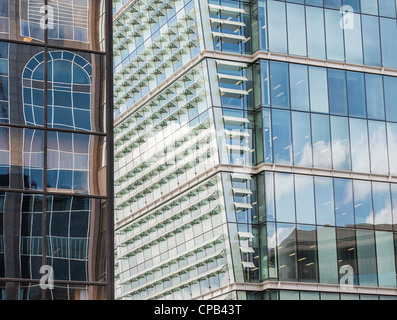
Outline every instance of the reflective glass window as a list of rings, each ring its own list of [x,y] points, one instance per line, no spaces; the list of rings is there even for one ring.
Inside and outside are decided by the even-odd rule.
[[[315,224],[315,216],[314,185],[313,176],[296,175],[294,180],[295,184],[295,195],[296,215],[297,223],[311,224]]]
[[[294,165],[301,166],[312,167],[312,153],[311,132],[310,113],[292,112],[292,125],[293,147],[293,151]]]
[[[372,183],[373,192],[373,196],[374,218],[375,228],[379,229],[388,230],[392,230],[392,211],[390,189],[390,185],[386,183],[376,182]]]
[[[335,225],[334,199],[333,182],[331,178],[321,177],[315,177],[315,194],[316,214],[316,218],[317,224],[322,225]]]
[[[340,61],[344,61],[344,47],[343,30],[340,26],[340,22],[342,18],[342,14],[338,11],[332,10],[325,10],[325,27],[327,43],[327,59],[332,60]],[[338,9],[341,7],[339,5]]]
[[[341,70],[333,69],[328,69],[328,82],[329,104],[329,110],[331,114],[342,115],[347,115],[347,101],[346,80],[345,71]]]
[[[359,64],[363,64],[362,47],[361,21],[361,18],[360,14],[354,13],[350,13],[349,19],[350,19],[349,23],[352,23],[351,27],[344,29],[345,53],[346,61],[352,63]]]
[[[290,96],[289,83],[289,79],[288,64],[286,63],[272,61],[270,64],[270,75],[271,83],[270,81],[271,97],[271,103],[273,107],[286,108],[290,108],[290,101],[289,94]]]
[[[296,235],[297,233],[297,259],[298,277],[299,281],[306,282],[318,282],[318,269],[317,248],[316,227],[314,226],[298,225]]]
[[[357,246],[357,262],[359,274],[359,284],[362,286],[377,286],[377,278],[376,274],[377,272],[376,263],[375,246],[374,231],[370,230],[360,230],[356,230]]]
[[[287,3],[287,13],[288,21],[287,19],[288,27],[288,36],[287,34],[288,42],[288,48],[289,54],[299,55],[304,56],[306,55],[306,36],[305,19],[305,15],[304,6],[300,5],[293,4]]]
[[[379,287],[394,287],[397,285],[396,280],[396,266],[394,256],[393,235],[391,232],[379,231],[375,231],[376,248],[378,275]]]
[[[325,59],[325,41],[324,18],[324,10],[321,8],[306,6],[306,18],[307,40],[307,46],[308,56],[321,59]]]
[[[368,121],[368,129],[370,148],[370,155],[371,173],[389,174],[389,167],[387,154],[388,150],[387,151],[386,128],[385,123],[377,121]]]
[[[394,121],[397,122],[397,108],[395,107],[397,99],[397,77],[391,77],[385,76],[383,77],[384,83],[384,96],[385,102],[386,116],[386,120],[390,121]]]
[[[285,3],[277,1],[270,0],[267,2],[268,8],[268,26],[269,46],[269,50],[273,52],[287,53],[287,41],[286,22]]]
[[[365,89],[364,78],[364,74],[355,72],[346,72],[347,82],[348,101],[349,115],[351,116],[358,117],[362,117],[362,118],[366,117]]]
[[[277,241],[278,257],[279,281],[297,281],[297,269],[296,234],[296,228],[294,224],[287,224],[277,223]]]
[[[334,179],[335,208],[336,224],[338,226],[354,226],[353,200],[353,196],[352,181],[347,179],[338,179]]]
[[[385,115],[383,87],[383,83],[382,76],[378,75],[370,74],[365,74],[366,95],[367,109],[368,118],[372,119],[383,120],[385,119]]]
[[[362,23],[363,50],[364,58],[364,64],[368,65],[381,66],[381,50],[380,39],[379,22],[379,18],[377,17],[366,15],[361,15]]]
[[[367,181],[353,180],[354,201],[355,225],[360,228],[372,228],[374,223],[373,212],[372,193],[371,182]]]
[[[291,103],[291,109],[305,111],[309,111],[309,102],[308,75],[308,71],[307,66],[296,64],[289,64],[290,83]]]
[[[279,173],[274,174],[275,195],[275,199],[276,217],[277,221],[282,222],[295,222],[295,207],[294,184],[293,175],[289,174]]]
[[[272,118],[273,142],[274,162],[281,164],[292,164],[292,148],[291,127],[290,112],[282,110],[272,110]]]
[[[316,112],[327,113],[329,112],[328,99],[328,93],[327,74],[326,69],[322,68],[309,66],[310,91],[310,101],[311,111]]]
[[[353,171],[364,172],[369,172],[370,169],[369,164],[368,134],[367,129],[367,121],[358,119],[350,118],[350,129],[351,149],[352,167]]]
[[[334,169],[345,170],[351,170],[350,155],[350,144],[349,129],[349,125],[348,118],[331,116],[330,119],[331,134],[332,150],[332,165]]]
[[[349,271],[350,267],[351,269],[353,278],[352,283],[348,281],[349,277],[345,277],[346,281],[342,281],[341,284],[348,285],[358,285],[358,277],[357,258],[356,254],[357,254],[355,231],[354,229],[346,228],[336,228],[337,250],[338,272],[341,272],[342,276],[345,275],[343,267],[347,266]]]
[[[325,115],[312,114],[311,120],[312,130],[313,156],[313,163],[314,167],[323,168],[331,168],[331,151],[330,130],[329,117]]]
[[[318,227],[317,230],[318,261],[319,271],[319,281],[322,283],[337,284],[339,280],[338,273],[337,256],[336,239],[335,228],[327,227]]]

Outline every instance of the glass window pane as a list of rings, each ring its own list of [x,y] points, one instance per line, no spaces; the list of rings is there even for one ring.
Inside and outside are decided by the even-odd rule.
[[[354,225],[353,202],[352,180],[346,179],[338,179],[334,179],[335,208],[336,224],[339,226],[346,226],[346,227]]]
[[[329,103],[330,113],[338,115],[347,115],[347,101],[346,80],[345,71],[341,70],[333,69],[328,69],[328,77],[329,99]]]
[[[268,1],[268,16],[269,22],[268,20],[269,36],[269,50],[273,52],[287,53],[287,43],[286,26],[286,22],[285,3],[277,1]]]
[[[296,110],[309,111],[309,100],[308,77],[308,71],[307,66],[295,64],[289,64],[290,70],[290,80],[291,102],[291,108]]]
[[[358,64],[363,64],[362,47],[361,21],[359,13],[350,13],[349,22],[351,21],[352,27],[346,28],[344,30],[345,50],[346,58],[346,62]]]
[[[281,110],[272,110],[273,142],[274,162],[280,164],[292,164],[292,152],[291,131],[290,112]]]
[[[362,230],[358,229],[356,232],[357,242],[357,254],[359,277],[359,284],[362,286],[377,286],[376,265],[375,246],[374,231],[370,230]]]
[[[352,268],[353,275],[353,283],[346,283],[343,280],[341,284],[346,285],[358,285],[358,273],[356,253],[357,251],[356,244],[355,233],[354,229],[344,228],[336,228],[337,244],[338,271],[344,270],[341,267],[347,266]]]
[[[294,186],[293,175],[289,174],[281,173],[274,173],[275,187],[275,199],[276,217],[277,221],[282,222],[295,222],[295,207]]]
[[[312,167],[312,151],[311,134],[310,113],[292,112],[293,147],[294,155],[294,164],[297,166],[301,166]]]
[[[365,90],[364,85],[364,74],[355,72],[346,72],[347,82],[348,101],[349,115],[351,116],[365,118],[366,116]]]
[[[304,6],[295,4],[289,4],[288,2],[287,6],[288,28],[288,46],[289,54],[297,55],[306,56],[306,38],[305,21],[305,17]]]
[[[270,110],[268,109],[264,109],[263,112],[263,133],[264,153],[265,163],[269,163],[273,162],[272,147],[273,143],[272,136],[271,119],[270,114]]]
[[[317,224],[324,225],[335,225],[334,199],[333,182],[332,178],[320,177],[315,177],[315,192],[316,212],[316,216]]]
[[[370,155],[371,171],[372,173],[387,174],[389,173],[389,167],[387,155],[387,151],[386,130],[385,123],[376,121],[368,121],[368,125],[370,148]]]
[[[330,137],[330,133],[329,116],[323,115],[312,114],[311,125],[312,123],[312,132],[313,154],[313,163],[314,167],[321,168],[331,168],[331,154]]]
[[[350,158],[349,127],[348,118],[342,117],[338,117],[330,116],[331,130],[332,152],[332,163],[334,169],[345,170],[351,170]]]
[[[369,157],[368,140],[367,125],[367,121],[358,119],[350,119],[350,133],[351,145],[352,167],[353,171],[362,172],[369,172]]]
[[[297,230],[297,246],[298,252],[297,257],[298,273],[298,277],[299,281],[316,282],[318,281],[318,275],[317,250],[316,227],[312,226],[298,225]]]
[[[345,61],[344,50],[343,30],[340,26],[340,22],[342,18],[342,13],[338,11],[334,10],[330,10],[326,9],[325,12],[325,19],[327,46],[327,59],[332,60],[341,61]],[[341,8],[339,6],[337,9]]]
[[[265,189],[266,209],[266,219],[269,221],[275,221],[275,217],[274,198],[274,176],[273,172],[265,172]]]
[[[372,182],[373,194],[374,217],[375,229],[392,230],[392,220],[390,186],[388,183]]]
[[[362,228],[372,228],[374,223],[373,216],[372,191],[371,186],[371,182],[367,181],[353,180],[354,201],[355,221],[356,226]]]
[[[327,113],[329,112],[328,101],[328,90],[327,77],[327,73],[325,68],[315,67],[309,67],[310,91],[310,101],[311,111],[316,112]]]
[[[386,120],[389,121],[393,121],[397,122],[397,110],[396,106],[397,96],[397,77],[391,77],[385,76],[383,77],[384,81],[384,96],[385,102],[386,116]]]
[[[397,39],[397,27],[396,20],[384,18],[380,18],[381,45],[382,51],[382,57],[383,67],[392,68],[397,69],[397,42],[394,40]]]
[[[369,65],[377,66],[381,66],[381,52],[379,24],[379,18],[377,17],[366,15],[361,15],[362,21],[363,50],[364,52],[364,64]]]
[[[366,94],[367,108],[368,118],[372,119],[383,120],[385,119],[384,101],[383,86],[383,81],[382,76],[378,75],[370,74],[365,74]]]
[[[321,283],[333,284],[337,284],[339,279],[338,274],[337,258],[336,241],[335,229],[330,227],[318,227],[317,230],[318,254],[319,275],[319,279]]]
[[[395,258],[393,238],[393,233],[384,231],[375,231],[376,246],[376,250],[378,271],[378,279],[380,287],[396,287],[396,275]]]
[[[298,223],[315,224],[315,210],[314,193],[313,176],[295,175],[295,193],[296,213],[297,221]]]
[[[270,62],[271,96],[271,104],[273,107],[288,108],[290,107],[289,94],[289,79],[288,64],[281,62],[275,62]]]
[[[321,59],[325,59],[325,41],[324,18],[324,10],[321,8],[306,6],[306,20],[307,36],[308,56],[315,58]]]
[[[296,229],[295,225],[291,224],[283,224],[277,223],[277,246],[278,252],[279,274],[279,281],[292,281],[297,280],[297,275],[296,240]]]

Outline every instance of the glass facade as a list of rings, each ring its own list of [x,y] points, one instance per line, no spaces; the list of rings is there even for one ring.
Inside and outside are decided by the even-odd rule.
[[[366,0],[356,1],[297,0],[293,1],[260,0],[252,2],[217,0],[179,0],[167,2],[140,0],[136,1],[114,1],[114,84],[115,166],[116,298],[121,299],[382,299],[395,298],[397,251],[396,243],[397,203],[397,116],[396,112],[397,66],[397,14],[395,1]]]
[[[107,37],[105,27],[105,1],[77,0],[70,1],[52,0],[8,0],[0,3],[0,102],[1,106],[0,127],[0,245],[0,300],[65,300],[106,299],[114,286],[108,283],[112,273],[107,263],[110,254],[106,244],[108,221],[112,211],[107,205],[110,199],[109,189],[106,177],[106,141],[111,138],[112,132],[107,131],[106,117],[108,89],[106,85],[106,65],[109,60],[105,48]]]

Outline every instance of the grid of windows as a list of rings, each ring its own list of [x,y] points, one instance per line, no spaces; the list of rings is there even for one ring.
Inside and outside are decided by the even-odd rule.
[[[8,90],[9,74],[9,67],[8,63],[9,51],[9,44],[5,42],[0,42],[0,123],[5,122],[5,123],[9,122],[8,98],[9,94]]]

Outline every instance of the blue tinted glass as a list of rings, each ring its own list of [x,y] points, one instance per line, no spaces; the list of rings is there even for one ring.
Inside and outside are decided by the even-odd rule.
[[[330,120],[331,126],[332,155],[332,160],[333,168],[341,170],[349,170],[349,172],[351,168],[350,161],[350,150],[349,127],[348,118],[342,117],[337,117],[331,116]]]
[[[7,59],[8,57],[8,43],[6,42],[0,42],[0,58],[2,58]]]
[[[291,108],[296,110],[309,111],[309,100],[308,77],[308,71],[307,66],[295,64],[289,64],[290,70],[290,80],[291,102]]]
[[[292,121],[293,139],[294,165],[301,166],[312,167],[312,150],[311,133],[310,114],[306,113],[296,112],[292,112]]]
[[[274,173],[275,191],[275,197],[276,217],[277,221],[282,222],[295,222],[295,210],[294,181],[294,177],[292,174],[278,173]]]
[[[289,78],[288,65],[287,63],[277,62],[272,61],[270,64],[270,76],[271,82],[270,81],[271,88],[270,86],[271,92],[271,105],[274,107],[289,108],[290,104],[289,97]]]
[[[368,140],[367,121],[358,119],[350,119],[350,129],[351,149],[352,167],[353,171],[362,172],[369,172],[369,153]]]
[[[346,82],[345,71],[333,69],[328,69],[328,78],[329,100],[329,106],[331,114],[342,115],[347,115],[347,101]]]
[[[372,195],[371,182],[367,181],[353,180],[354,202],[355,219],[355,223],[357,227],[369,227],[373,226],[373,212]]]
[[[306,40],[305,17],[304,6],[300,5],[291,4],[287,4],[288,30],[288,46],[289,54],[299,55],[304,56],[306,55]]]
[[[348,103],[349,111],[349,115],[357,117],[366,117],[365,89],[364,84],[364,74],[355,72],[346,72],[347,82]]]
[[[73,82],[77,84],[90,84],[90,80],[87,74],[81,67],[74,65],[73,66]]]
[[[353,199],[352,180],[344,179],[334,179],[335,206],[336,225],[341,226],[353,226],[354,224],[353,203]]]
[[[377,66],[381,66],[381,54],[380,50],[381,46],[380,43],[379,18],[372,16],[362,15],[362,26],[363,40],[364,60],[364,64]]]
[[[331,168],[331,153],[330,136],[329,117],[324,115],[312,114],[312,133],[313,155],[313,163],[314,167],[321,168]]]
[[[321,177],[315,177],[315,195],[316,211],[316,215],[317,223],[321,225],[335,225],[334,200],[333,181],[331,178]]]
[[[287,53],[287,45],[286,24],[285,7],[285,3],[277,1],[268,1],[268,16],[269,22],[268,20],[269,44],[269,49],[273,52]]]
[[[72,65],[70,61],[58,60],[54,60],[53,63],[54,72],[53,73],[54,77],[53,81],[57,82],[70,83],[72,82],[72,69],[71,67]]]
[[[326,35],[327,43],[327,59],[331,60],[344,61],[344,49],[343,30],[340,26],[340,22],[342,18],[342,14],[338,11],[325,9],[325,14]]]
[[[384,98],[383,85],[383,81],[382,76],[378,75],[370,74],[365,74],[366,94],[367,108],[368,118],[381,120],[385,120]]]
[[[386,128],[384,122],[374,121],[368,121],[368,129],[370,148],[370,155],[371,171],[372,173],[387,174],[389,173],[389,166],[387,157],[387,153]]]
[[[397,27],[396,20],[384,18],[380,18],[381,43],[382,49],[382,56],[383,66],[396,69],[397,67],[397,42],[394,40],[397,39]]]
[[[307,44],[308,56],[321,59],[325,59],[325,41],[324,18],[323,9],[307,6],[306,9],[306,18],[307,40]]]
[[[272,110],[273,139],[274,162],[281,164],[292,164],[292,151],[291,134],[290,111]]]
[[[397,96],[397,78],[395,77],[388,77],[386,76],[382,79],[384,79],[384,94],[385,102],[386,116],[386,120],[391,121],[396,121],[397,123],[397,110],[396,106]]]

